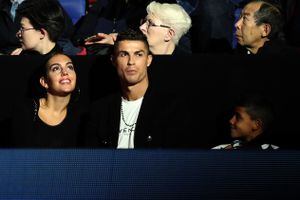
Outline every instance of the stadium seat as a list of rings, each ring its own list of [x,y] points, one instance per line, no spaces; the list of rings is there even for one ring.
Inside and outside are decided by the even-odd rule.
[[[86,7],[87,3],[86,0],[59,0],[59,1],[63,7],[69,15],[72,20],[73,24],[77,24],[76,23],[80,18],[86,14]]]

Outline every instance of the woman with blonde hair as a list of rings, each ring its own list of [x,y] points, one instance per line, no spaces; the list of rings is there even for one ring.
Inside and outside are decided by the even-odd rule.
[[[189,30],[191,26],[191,19],[187,12],[178,4],[174,3],[161,3],[154,1],[148,5],[146,9],[147,15],[145,19],[141,21],[140,29],[147,38],[148,42],[150,46],[150,51],[155,55],[167,55],[176,54],[181,51],[177,46],[179,41]],[[99,33],[91,37],[87,38],[85,44],[88,45],[97,43],[100,44],[109,44],[113,45],[116,38],[118,34],[109,34]]]

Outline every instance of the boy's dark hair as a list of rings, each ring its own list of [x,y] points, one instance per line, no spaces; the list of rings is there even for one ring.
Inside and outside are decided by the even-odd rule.
[[[265,131],[270,130],[273,124],[275,115],[273,106],[271,102],[268,98],[263,95],[259,94],[252,94],[248,93],[250,94],[244,94],[240,95],[235,105],[237,106],[244,107],[246,111],[250,116],[253,120],[259,119],[262,121],[263,131]]]
[[[124,31],[119,33],[116,40],[114,44],[114,51],[112,52],[115,52],[115,49],[118,47],[119,43],[120,42],[125,40],[140,41],[144,43],[148,52],[151,53],[149,47],[148,40],[147,42],[147,37],[139,30],[128,29]]]
[[[46,29],[49,35],[49,39],[53,42],[57,42],[58,39],[63,32],[65,27],[64,13],[62,8],[60,4],[57,0],[26,0],[18,7],[17,12],[20,17],[24,17],[28,18],[35,29],[40,30],[41,28]]]
[[[256,21],[256,24],[259,25],[264,24],[262,23],[270,24],[271,28],[271,32],[268,36],[268,38],[272,40],[273,39],[285,40],[283,31],[284,23],[284,17],[282,13],[282,7],[280,3],[276,1],[258,0],[254,0],[250,2],[261,2],[262,4],[258,11],[254,14],[254,17]]]

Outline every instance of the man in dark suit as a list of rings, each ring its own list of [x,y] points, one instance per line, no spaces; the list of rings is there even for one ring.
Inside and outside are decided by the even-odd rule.
[[[144,148],[163,148],[168,147],[172,148],[188,146],[188,142],[183,141],[185,138],[192,139],[187,136],[190,132],[188,129],[189,117],[189,111],[183,103],[174,94],[162,93],[156,88],[150,88],[149,79],[147,69],[153,60],[149,50],[149,45],[146,38],[142,33],[131,30],[128,30],[118,35],[111,58],[112,62],[115,67],[120,80],[121,92],[103,98],[94,103],[92,107],[87,130],[87,146],[100,147],[108,147],[121,149]]]
[[[293,55],[298,53],[295,49],[291,48],[287,45],[285,40],[283,28],[284,24],[284,18],[282,13],[280,4],[265,0],[251,0],[243,9],[240,18],[235,24],[236,30],[235,34],[238,42],[240,46],[238,47],[237,51],[243,54],[271,55]]]

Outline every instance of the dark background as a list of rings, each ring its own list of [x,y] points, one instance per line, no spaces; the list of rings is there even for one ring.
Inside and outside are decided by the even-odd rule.
[[[228,121],[233,103],[238,95],[247,92],[257,92],[265,94],[273,103],[276,109],[277,119],[274,131],[274,143],[284,148],[300,148],[297,141],[298,125],[300,118],[299,105],[300,99],[299,80],[297,70],[297,57],[270,57],[248,56],[212,55],[192,54],[194,55],[176,57],[168,56],[155,56],[149,70],[152,87],[163,92],[173,92],[178,94],[186,100],[186,104],[191,110],[195,138],[200,140],[207,137],[216,136],[216,144],[228,141]],[[15,57],[7,56],[0,56],[1,69],[0,88],[1,95],[0,102],[0,119],[2,126],[1,135],[5,134],[5,127],[12,111],[14,104],[20,102],[28,89],[28,81],[35,68],[43,63],[42,57],[19,56]],[[81,93],[81,105],[87,110],[91,102],[112,92],[118,90],[119,84],[114,68],[111,66],[109,56],[77,56],[72,58],[76,65]]]

